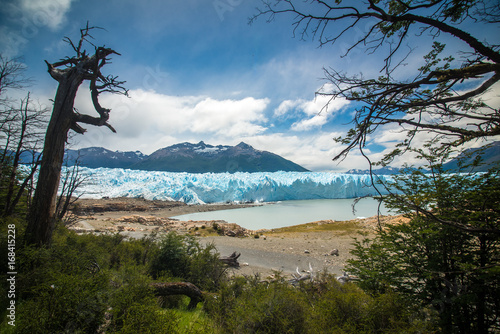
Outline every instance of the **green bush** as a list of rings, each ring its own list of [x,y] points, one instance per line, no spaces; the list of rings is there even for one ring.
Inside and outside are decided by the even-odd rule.
[[[152,260],[150,268],[150,273],[154,279],[166,276],[169,277],[176,277],[190,282],[196,285],[201,289],[205,290],[214,291],[226,277],[226,272],[222,263],[218,260],[219,256],[213,244],[210,244],[205,247],[201,246],[193,236],[187,235],[180,235],[174,232],[170,232],[164,238],[160,240],[159,249]]]
[[[426,332],[430,329],[419,320],[397,295],[390,293],[381,294],[376,296],[369,296],[356,285],[351,283],[342,285],[330,277],[323,285],[322,291],[315,296],[314,306],[311,312],[312,324],[317,333],[393,333],[400,333],[403,328],[405,333],[415,333]]]
[[[0,326],[0,332],[13,333],[93,333],[97,332],[116,333],[307,333],[402,333],[431,332],[425,319],[426,314],[413,313],[396,294],[389,292],[370,296],[353,284],[340,285],[334,278],[325,274],[318,281],[293,287],[278,275],[274,283],[263,283],[258,276],[228,278],[213,245],[201,246],[194,237],[170,233],[157,243],[151,238],[128,240],[119,235],[78,235],[60,227],[56,230],[51,248],[20,247],[17,251],[18,274],[16,283],[17,291],[16,328],[12,331],[5,323]],[[198,285],[205,293],[204,305],[194,310],[187,310],[187,297],[170,296],[164,309],[150,287],[154,276],[162,281],[177,281],[181,279]]]
[[[131,272],[125,275],[121,285],[112,292],[109,301],[109,311],[111,319],[106,330],[108,332],[115,333],[175,333],[176,324],[177,322],[173,314],[161,309],[149,285],[151,281],[148,277],[135,274]]]
[[[205,308],[215,321],[220,330],[225,333],[306,333],[306,318],[308,306],[304,295],[297,289],[283,282],[270,284],[260,284],[255,281],[239,278],[231,283],[224,286],[218,296],[208,299],[205,303]]]
[[[159,247],[150,239],[128,241],[118,235],[78,235],[60,226],[56,229],[51,247],[45,248],[25,247],[19,244],[16,250],[16,263],[19,274],[16,279],[17,300],[16,325],[16,333],[87,333],[94,332],[105,323],[105,315],[111,317],[110,331],[120,331],[127,321],[130,327],[134,320],[129,310],[136,302],[162,312],[148,285],[151,280],[147,275],[150,259]],[[5,326],[0,327],[0,331],[10,329]]]
[[[149,334],[166,333],[173,334],[178,333],[178,320],[173,311],[167,310],[162,310],[150,305],[144,305],[137,303],[135,303],[129,307],[124,317],[123,326],[117,333],[124,334],[133,334],[140,333]]]
[[[96,332],[102,322],[106,308],[108,280],[107,275],[101,273],[93,276],[85,277],[78,275],[61,274],[38,285],[33,287],[28,300],[20,301],[16,316],[16,329],[18,333],[81,333]]]
[[[222,286],[217,295],[207,298],[204,307],[221,333],[307,333],[313,334],[328,333],[427,333],[434,332],[422,315],[413,312],[394,294],[388,293],[374,297],[367,294],[352,283],[342,285],[330,276],[326,276],[319,282],[302,284],[298,287],[293,287],[280,278],[274,283],[260,283],[259,279],[239,277]]]

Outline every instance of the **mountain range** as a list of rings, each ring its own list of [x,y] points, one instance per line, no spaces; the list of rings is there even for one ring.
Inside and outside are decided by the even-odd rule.
[[[476,158],[479,156],[481,157],[481,163],[472,169],[476,172],[485,172],[494,167],[500,167],[500,141],[494,142],[479,148],[473,148],[464,150],[460,155],[443,164],[443,171],[458,172],[462,171],[460,165],[465,166],[471,166]],[[399,173],[401,169],[393,167],[385,167],[373,170],[374,173],[380,175],[387,175]],[[366,174],[370,172],[369,170],[351,169],[346,173],[353,174]]]
[[[308,171],[305,168],[271,152],[257,150],[243,142],[235,146],[225,146],[221,145],[215,146],[207,144],[202,141],[196,144],[185,142],[160,149],[148,156],[138,151],[132,152],[111,151],[100,147],[93,147],[76,150],[66,150],[66,157],[71,165],[78,159],[81,166],[93,168],[103,167],[114,168],[125,168],[139,170],[200,173],[211,172],[217,173],[224,172],[245,172]]]
[[[208,172],[257,172],[296,171],[303,172],[308,170],[301,166],[270,152],[257,150],[243,142],[235,146],[213,146],[202,142],[195,144],[185,142],[160,149],[150,155],[146,155],[139,151],[113,151],[100,147],[93,147],[76,150],[67,149],[65,155],[69,165],[73,165],[77,159],[80,165],[91,168],[105,167],[110,168],[124,168],[140,170],[201,173]],[[480,172],[486,171],[493,166],[500,166],[500,140],[483,147],[465,150],[457,157],[445,163],[443,169],[450,172],[459,171],[459,160],[465,165],[471,164],[479,154],[482,159],[482,164],[473,170]],[[379,175],[397,174],[401,168],[385,167],[373,171]],[[21,156],[21,163],[30,163],[33,158],[33,152],[25,152]],[[370,170],[351,169],[347,173],[352,174],[367,174]]]

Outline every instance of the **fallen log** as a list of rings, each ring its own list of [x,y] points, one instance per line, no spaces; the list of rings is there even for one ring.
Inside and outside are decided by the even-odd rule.
[[[225,264],[231,267],[239,267],[240,265],[238,261],[238,259],[241,255],[241,253],[237,253],[236,251],[229,256],[220,257],[219,260]]]
[[[196,308],[197,304],[203,300],[203,293],[198,287],[191,283],[187,282],[164,282],[160,283],[151,283],[150,285],[153,289],[156,296],[184,295],[190,297],[190,302],[187,309],[192,309]]]

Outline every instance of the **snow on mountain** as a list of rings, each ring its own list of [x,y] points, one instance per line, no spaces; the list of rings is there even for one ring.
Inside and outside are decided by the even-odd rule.
[[[256,150],[251,146],[242,142],[236,146],[210,145],[202,141],[196,144],[185,142],[160,149],[147,156],[138,151],[134,152],[111,151],[100,147],[93,147],[76,150],[66,150],[66,156],[69,161],[69,165],[73,165],[77,159],[81,166],[92,168],[125,168],[141,170],[158,171],[203,173],[210,172],[263,172],[286,171],[307,171],[306,169],[278,155],[265,151]]]
[[[100,147],[90,147],[77,150],[66,150],[65,157],[68,161],[69,165],[73,165],[77,160],[81,166],[93,168],[103,167],[116,168],[126,168],[144,159],[145,155],[138,151],[133,152],[113,151]]]
[[[149,199],[176,200],[191,204],[237,202],[265,202],[291,200],[353,198],[362,196],[375,195],[375,191],[370,185],[370,175],[357,175],[326,173],[304,172],[242,173],[180,173],[101,168],[94,169],[82,168],[82,174],[88,176],[89,181],[78,189],[78,195],[82,194],[83,198],[119,197],[139,197]],[[390,179],[390,176],[379,176],[384,179]]]
[[[200,141],[199,143],[195,144],[185,142],[160,149],[156,151],[139,162],[129,167],[131,169],[135,169],[156,171],[202,173],[211,172],[215,173],[230,172],[264,172],[287,171],[307,171],[306,169],[280,156],[270,152],[257,150],[247,144],[242,142],[235,146],[225,146],[221,145],[213,146]]]

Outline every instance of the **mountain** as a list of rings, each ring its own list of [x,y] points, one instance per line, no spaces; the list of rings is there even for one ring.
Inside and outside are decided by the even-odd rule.
[[[101,147],[92,147],[76,150],[66,150],[65,155],[65,159],[68,159],[69,165],[73,165],[78,160],[81,166],[92,168],[104,167],[113,168],[128,168],[132,165],[141,161],[145,158],[144,154],[138,151],[133,152],[111,151]]]
[[[484,172],[495,166],[500,168],[500,141],[497,141],[482,147],[464,150],[460,155],[443,164],[443,170],[451,172],[455,172],[459,171],[459,162],[464,166],[471,165],[478,155],[481,157],[481,164],[472,170],[476,172]],[[397,174],[402,169],[391,167],[386,167],[373,170],[374,173],[378,175],[386,175]],[[351,174],[368,174],[370,170],[351,169],[346,173]]]
[[[492,167],[500,167],[500,141],[497,141],[479,148],[468,149],[462,152],[459,156],[444,164],[443,167],[445,170],[452,171],[459,171],[459,161],[464,165],[468,165],[472,164],[475,158],[479,155],[481,156],[481,165],[473,169],[475,170],[473,171],[482,172],[486,171]]]
[[[210,172],[263,172],[286,171],[307,171],[306,169],[290,161],[270,152],[257,150],[243,142],[235,146],[213,146],[201,142],[193,144],[187,142],[167,147],[156,151],[148,156],[138,151],[132,152],[113,151],[100,147],[93,147],[76,150],[66,150],[65,157],[72,166],[78,160],[81,166],[92,168],[106,167],[111,168],[125,168],[139,170],[201,173]]]
[[[382,167],[384,168],[374,169],[373,168],[372,172],[378,175],[389,175],[398,174],[401,170],[400,168],[390,167]],[[347,170],[346,174],[369,174],[371,170],[367,169],[365,170],[357,169],[352,169],[348,171]]]
[[[247,144],[242,142],[235,146],[212,146],[202,141],[196,144],[187,143],[187,142],[174,145],[156,151],[139,162],[129,167],[130,169],[196,173],[213,172],[264,172],[287,171],[307,171],[306,169],[290,161],[270,152],[257,150]]]

